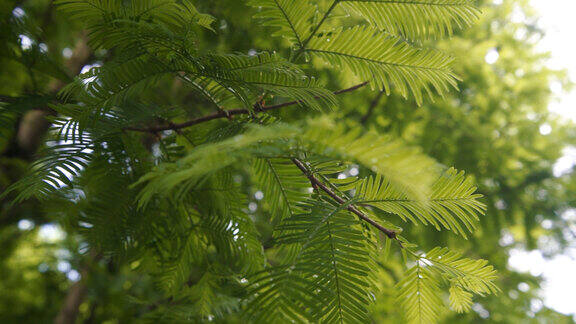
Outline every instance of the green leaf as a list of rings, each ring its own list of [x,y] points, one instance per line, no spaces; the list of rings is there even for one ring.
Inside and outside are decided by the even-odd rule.
[[[438,51],[416,48],[398,38],[363,27],[358,26],[352,28],[335,30],[320,37],[313,37],[306,50],[310,54],[319,58],[334,67],[340,68],[345,67],[364,80],[370,80],[372,88],[384,89],[389,95],[393,86],[402,96],[407,97],[409,93],[413,95],[417,103],[421,105],[424,93],[432,100],[434,91],[442,96],[448,92],[451,87],[457,89],[457,77],[449,67],[454,59]]]
[[[349,129],[341,125],[337,125],[331,120],[324,118],[309,120],[305,131],[301,137],[303,148],[320,156],[357,163],[376,173],[380,174],[387,179],[394,187],[403,188],[408,195],[422,199],[429,192],[436,170],[435,162],[425,155],[421,153],[419,149],[408,145],[399,140],[387,135],[381,135],[370,131],[364,133],[360,126]]]
[[[220,55],[212,54],[196,57],[187,55],[182,58],[163,61],[154,55],[144,54],[126,61],[111,63],[101,67],[94,67],[78,77],[76,81],[62,90],[61,95],[65,99],[72,97],[98,110],[105,111],[130,99],[139,98],[143,101],[142,94],[145,90],[155,86],[168,77],[180,77],[218,107],[230,101],[230,94],[249,109],[258,101],[258,97],[266,93],[295,100],[302,104],[319,110],[336,106],[336,98],[331,92],[323,88],[317,80],[308,76],[298,67],[275,54],[264,52],[256,55],[224,54]]]
[[[469,311],[473,303],[472,298],[473,294],[457,286],[451,286],[449,290],[450,294],[449,300],[450,302],[450,307],[459,313],[463,313]]]
[[[440,315],[446,308],[441,298],[440,279],[444,279],[450,283],[450,306],[459,312],[468,310],[472,303],[472,293],[482,295],[499,293],[499,289],[494,282],[497,278],[496,272],[493,267],[488,265],[485,260],[474,260],[466,258],[462,258],[461,254],[451,251],[446,248],[435,248],[425,254],[417,255],[411,251],[407,251],[417,258],[416,265],[407,271],[404,278],[395,286],[398,291],[397,301],[401,304],[410,323],[435,323]]]
[[[342,7],[364,18],[371,24],[380,29],[389,33],[400,35],[410,40],[423,40],[431,38],[436,39],[452,35],[455,29],[468,27],[474,23],[480,15],[480,11],[475,7],[473,0],[354,0],[341,0]]]
[[[368,319],[368,308],[372,300],[371,296],[373,284],[371,274],[373,266],[367,239],[361,230],[359,221],[342,206],[337,207],[318,201],[305,205],[306,212],[287,219],[279,226],[277,240],[278,244],[291,244],[299,246],[299,253],[290,264],[280,265],[269,270],[269,274],[256,279],[254,287],[257,296],[249,306],[250,314],[259,319],[264,318],[268,319],[277,318],[292,304],[297,306],[290,309],[300,315],[292,317],[308,318],[312,322],[341,323],[365,323]],[[300,288],[295,291],[295,284]]]
[[[272,35],[285,37],[293,43],[298,44],[301,48],[304,41],[310,36],[312,21],[317,10],[315,6],[311,5],[308,0],[251,0],[247,3],[260,11],[254,17],[264,19],[264,25],[271,27],[276,28],[276,32]]]
[[[108,25],[101,25],[101,23],[110,23],[115,20],[153,21],[157,24],[161,24],[175,28],[182,28],[189,24],[194,23],[208,29],[212,29],[211,24],[216,20],[209,15],[199,13],[189,0],[185,0],[180,2],[175,0],[132,0],[128,1],[106,0],[58,0],[55,2],[59,7],[59,9],[67,14],[72,18],[82,22],[91,27],[97,27],[95,32],[103,35],[103,31],[112,30],[112,24]]]
[[[386,212],[396,214],[404,220],[409,220],[414,223],[430,224],[439,230],[443,227],[465,237],[467,232],[473,233],[480,215],[484,215],[487,206],[477,200],[483,196],[474,192],[476,188],[470,178],[465,177],[463,173],[451,168],[438,177],[431,187],[431,192],[422,199],[411,199],[402,189],[392,185],[388,179],[379,175],[375,177],[369,177],[358,182],[356,188],[356,198],[359,204],[372,206]]]
[[[435,323],[439,317],[443,307],[442,300],[439,293],[440,292],[439,283],[430,269],[417,262],[416,266],[408,270],[405,274],[404,278],[395,286],[398,293],[396,300],[404,310],[408,323]]]
[[[326,119],[316,119],[309,122],[302,128],[279,123],[267,126],[251,125],[246,132],[216,143],[209,143],[196,147],[189,155],[175,163],[165,163],[141,178],[136,185],[145,184],[140,196],[142,206],[156,194],[174,194],[174,189],[179,188],[176,194],[177,198],[187,189],[194,188],[204,177],[233,164],[242,158],[247,159],[258,157],[291,156],[303,150],[321,157],[359,163],[369,169],[386,177],[392,185],[397,186],[411,197],[422,199],[430,189],[436,169],[434,161],[424,155],[416,148],[407,145],[398,140],[371,132],[362,135],[360,127],[349,131],[344,127],[337,127]]]
[[[0,197],[4,197],[13,192],[17,193],[13,201],[17,203],[33,197],[40,199],[46,199],[51,195],[57,193],[59,189],[65,186],[71,186],[75,176],[78,176],[93,158],[92,149],[93,147],[91,142],[78,142],[80,143],[61,144],[57,144],[47,149],[42,152],[42,157],[34,162],[27,173],[20,180],[9,187]]]
[[[500,290],[494,282],[497,278],[496,270],[485,260],[480,259],[476,260],[467,258],[462,258],[460,253],[451,251],[446,248],[435,248],[427,253],[424,258],[432,263],[434,267],[440,271],[444,277],[451,281],[453,285],[457,285],[466,290],[481,295],[498,293]]]
[[[264,52],[256,55],[234,55],[230,54],[222,55],[209,55],[198,59],[199,68],[195,66],[184,69],[187,73],[209,77],[217,81],[221,84],[238,92],[243,88],[252,88],[253,97],[260,95],[266,92],[295,100],[319,110],[323,107],[332,107],[336,105],[336,98],[331,92],[323,88],[317,80],[308,76],[297,66],[288,62],[276,54]],[[256,98],[247,98],[250,102],[249,108],[252,108],[252,104],[257,101]]]
[[[252,125],[245,133],[214,143],[207,143],[197,147],[189,154],[175,163],[165,163],[140,178],[133,186],[143,185],[139,195],[140,206],[144,207],[156,195],[173,195],[180,197],[186,194],[188,190],[196,188],[207,177],[229,166],[243,158],[251,158],[253,154],[271,149],[264,144],[281,140],[295,136],[299,128],[281,124],[270,126],[262,126]]]
[[[269,204],[269,210],[272,215],[272,220],[281,220],[289,217],[293,217],[298,213],[302,212],[299,204],[303,201],[307,200],[310,195],[308,191],[310,184],[305,175],[288,159],[256,158],[252,164],[254,174],[253,178],[258,189],[261,189],[264,195],[262,201]]]

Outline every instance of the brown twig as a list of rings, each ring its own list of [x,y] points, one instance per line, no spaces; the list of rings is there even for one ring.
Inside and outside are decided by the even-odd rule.
[[[145,132],[159,132],[167,130],[173,130],[182,129],[215,119],[228,118],[233,115],[246,114],[252,113],[252,111],[248,109],[234,109],[230,110],[221,110],[208,115],[177,124],[158,126],[154,126],[141,128],[137,127],[125,127],[123,130]],[[258,111],[264,112],[302,103],[299,99],[295,101],[292,101],[275,105],[258,107]],[[333,92],[337,95],[356,90],[367,85],[368,81],[364,82],[348,88]]]
[[[380,91],[377,96],[373,99],[365,115],[361,117],[360,123],[363,125],[365,125],[368,120],[371,116],[374,110],[378,105],[385,92],[386,91]]]
[[[346,204],[347,202],[341,197],[335,193],[328,187],[322,182],[314,176],[312,172],[305,166],[303,162],[296,158],[291,158],[292,162],[306,175],[312,184],[319,188],[340,204]],[[349,205],[347,208],[348,210],[356,215],[361,219],[365,221],[379,230],[386,235],[389,239],[393,239],[398,240],[396,231],[391,230],[386,228],[379,224],[374,220],[367,216],[356,207],[353,205]]]

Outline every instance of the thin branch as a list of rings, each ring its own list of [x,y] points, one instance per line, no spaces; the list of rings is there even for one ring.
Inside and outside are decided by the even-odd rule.
[[[181,123],[161,126],[154,126],[142,128],[136,127],[126,127],[123,129],[129,131],[148,132],[154,133],[168,130],[175,130],[190,127],[198,124],[216,119],[224,118],[228,118],[229,116],[252,113],[252,111],[248,109],[231,109],[233,110],[220,111],[204,116]],[[295,105],[302,103],[299,99],[295,101],[292,101],[275,105],[259,107],[255,107],[255,111],[268,111]],[[333,92],[337,95],[353,91],[368,85],[368,81],[364,82],[348,88]]]
[[[18,98],[16,97],[8,96],[4,95],[0,95],[0,102],[4,102],[9,103],[15,102]]]
[[[340,204],[346,204],[347,202],[341,197],[335,193],[327,186],[321,181],[315,177],[309,169],[305,166],[303,162],[296,158],[291,158],[292,162],[306,175],[312,184],[323,191]],[[388,229],[377,223],[377,222],[366,215],[353,205],[349,205],[347,209],[356,215],[361,219],[365,221],[375,227],[383,233],[390,239],[398,240],[396,232],[392,230]]]
[[[363,116],[362,117],[360,121],[362,125],[365,125],[368,120],[371,116],[374,110],[378,105],[385,92],[386,91],[380,91],[377,96],[373,99],[365,115]]]

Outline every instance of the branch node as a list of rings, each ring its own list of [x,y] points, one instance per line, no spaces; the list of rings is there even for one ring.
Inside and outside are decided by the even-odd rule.
[[[316,178],[312,172],[303,162],[296,158],[291,158],[292,162],[306,175],[312,184],[323,191],[329,196],[337,202],[342,205],[346,204],[347,201],[335,193],[327,186],[322,182]],[[395,240],[400,243],[400,247],[404,247],[402,244],[397,237],[397,233],[394,231],[384,227],[377,222],[366,215],[355,206],[351,204],[347,207],[347,211],[348,210],[356,215],[361,219],[372,225],[386,235],[390,239]]]

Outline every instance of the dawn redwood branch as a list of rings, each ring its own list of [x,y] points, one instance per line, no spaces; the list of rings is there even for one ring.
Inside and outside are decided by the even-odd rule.
[[[169,125],[159,126],[154,126],[141,128],[137,127],[126,127],[123,129],[129,131],[148,132],[154,133],[169,130],[176,130],[185,128],[215,119],[226,118],[234,115],[249,114],[253,111],[246,109],[233,109],[231,110],[223,110],[207,115],[177,124],[173,123]],[[261,112],[273,110],[302,103],[303,102],[299,100],[268,106],[255,107],[257,112]],[[336,96],[337,95],[353,91],[368,85],[368,81],[367,81],[351,87],[333,92]]]
[[[319,188],[340,204],[346,204],[347,202],[341,197],[335,193],[327,186],[321,181],[314,176],[311,171],[307,168],[303,162],[296,158],[291,158],[292,162],[306,175],[313,186]],[[386,235],[389,239],[393,239],[398,240],[396,231],[391,230],[386,228],[381,225],[366,215],[353,205],[349,205],[347,208],[348,210],[356,215],[361,219],[372,225]]]

